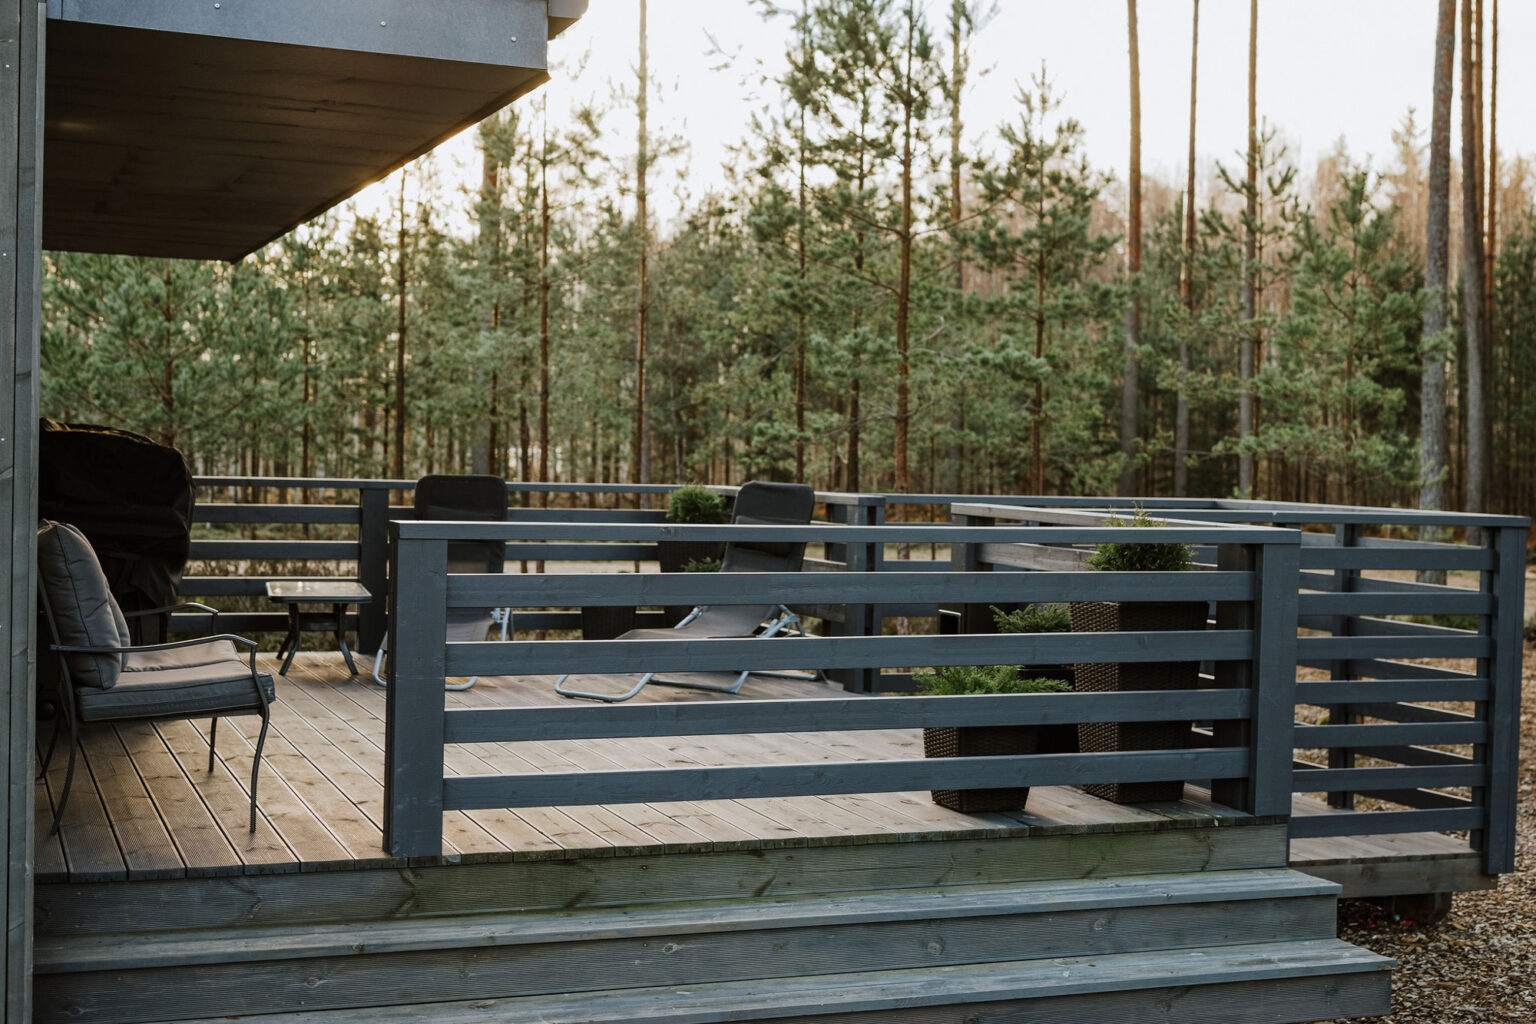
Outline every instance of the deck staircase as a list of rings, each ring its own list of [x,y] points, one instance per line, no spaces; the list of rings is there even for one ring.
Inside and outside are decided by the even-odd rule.
[[[1284,824],[1223,824],[1154,831],[1121,831],[688,852],[630,857],[535,859],[394,869],[39,887],[35,982],[37,1024],[253,1019],[264,1024],[645,1022],[683,1024],[723,1021],[954,1024],[1017,1022],[1300,1022],[1388,1013],[1390,961],[1335,939],[1336,885],[1286,869]]]

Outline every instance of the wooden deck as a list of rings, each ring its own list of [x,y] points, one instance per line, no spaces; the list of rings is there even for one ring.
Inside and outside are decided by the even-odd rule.
[[[38,881],[103,881],[390,866],[398,862],[382,854],[384,691],[363,671],[350,678],[336,653],[302,653],[280,682],[260,774],[258,831],[247,833],[248,778],[259,723],[254,717],[225,719],[217,732],[221,764],[206,772],[208,721],[88,726],[64,823],[56,837],[47,835],[64,775],[64,752],[56,755],[46,780],[36,783]],[[1115,806],[1064,786],[1034,789],[1026,813],[967,815],[938,807],[926,792],[459,812],[446,814],[443,856],[447,861],[701,849],[863,842],[874,836],[1027,834],[1065,828],[1128,826],[1181,817],[1233,814],[1199,799],[1157,808]],[[449,747],[447,766],[451,774],[591,770],[709,764],[837,761],[922,757],[919,731],[897,731],[484,744]],[[450,707],[536,705],[560,702],[550,677],[482,678],[472,690],[449,694]],[[753,678],[742,697],[847,697],[842,689],[806,681]],[[710,699],[700,691],[652,686],[637,701]],[[264,667],[275,672],[275,659],[263,656]]]
[[[222,764],[206,772],[206,721],[88,727],[65,822],[57,835],[48,835],[65,769],[62,751],[37,789],[37,880],[41,883],[106,881],[385,867],[404,863],[382,853],[384,692],[365,672],[350,678],[336,653],[303,653],[280,683],[261,771],[258,830],[246,832],[247,786],[258,722],[253,718],[224,720],[217,736]],[[937,807],[926,792],[457,812],[445,815],[445,862],[871,842],[940,835],[1005,836],[1072,830],[1147,827],[1172,818],[1231,815],[1192,786],[1181,804],[1131,807],[1108,804],[1067,786],[1033,789],[1025,813],[969,815]],[[633,767],[864,760],[921,756],[921,736],[916,730],[896,731],[489,744],[449,747],[448,770],[456,774],[593,770]],[[1493,884],[1464,841],[1436,833],[1295,841],[1291,864],[1342,883],[1346,897],[1474,889]],[[472,690],[448,694],[451,707],[558,703],[550,677],[483,678]],[[753,678],[741,698],[848,696],[841,688],[792,680]],[[713,695],[678,688],[649,687],[638,701],[704,700]],[[1322,805],[1298,796],[1297,813],[1322,812]]]

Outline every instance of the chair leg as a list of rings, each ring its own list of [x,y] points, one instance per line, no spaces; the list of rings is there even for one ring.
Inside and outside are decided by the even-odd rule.
[[[61,718],[55,718],[54,727],[46,751],[41,758],[40,766],[37,778],[40,780],[46,777],[47,771],[56,748],[63,724]]]
[[[583,691],[563,688],[565,681],[569,678],[569,674],[561,675],[555,684],[555,690],[560,696],[575,698],[595,700],[610,703],[615,703],[625,701],[635,696],[647,685],[653,680],[655,673],[646,673],[634,687],[627,691],[617,694],[608,694],[591,691]]]
[[[254,753],[251,781],[250,832],[254,833],[256,829],[257,817],[257,791],[259,770],[264,743],[269,723],[269,713],[264,710],[261,716],[262,723]]]
[[[70,795],[75,768],[78,744],[78,736],[72,729],[70,751],[64,786],[55,812],[53,825],[49,832],[50,836],[57,834],[60,828],[62,817]]]
[[[383,665],[387,650],[387,638],[382,641],[374,658],[373,669],[373,679],[380,686],[387,686],[388,682],[381,676],[381,669]]]
[[[217,728],[218,717],[211,718],[209,741],[209,748],[208,771],[210,774],[214,771]]]

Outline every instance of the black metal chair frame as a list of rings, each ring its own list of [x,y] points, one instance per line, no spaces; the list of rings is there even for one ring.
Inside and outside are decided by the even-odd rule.
[[[79,746],[79,725],[82,717],[76,701],[76,690],[68,665],[67,654],[116,655],[125,660],[127,655],[186,648],[226,640],[248,649],[252,683],[256,701],[252,706],[215,712],[168,713],[127,717],[119,720],[182,720],[210,717],[208,772],[213,772],[216,760],[222,763],[216,752],[217,721],[220,717],[258,713],[262,721],[254,754],[250,790],[250,831],[254,833],[257,819],[257,789],[261,757],[270,720],[270,701],[260,682],[256,661],[257,643],[251,639],[231,634],[219,634],[153,645],[98,647],[62,644],[56,619],[45,589],[39,586],[38,595],[52,638],[49,649],[57,654],[60,668],[58,703],[63,722],[56,721],[53,734],[41,762],[39,778],[46,774],[63,729],[68,727],[70,748],[65,780],[49,835],[58,833],[71,791]],[[135,612],[133,617],[187,609],[205,610],[217,616],[217,611],[205,605],[191,603]]]

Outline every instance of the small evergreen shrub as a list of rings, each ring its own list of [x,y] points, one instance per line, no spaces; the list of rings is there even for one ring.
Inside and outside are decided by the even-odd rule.
[[[1106,571],[1186,571],[1193,568],[1193,549],[1189,544],[1156,542],[1107,542],[1098,545],[1096,551],[1084,564],[1089,570]],[[1113,516],[1106,518],[1103,525],[1110,527],[1146,527],[1151,528],[1167,526],[1164,521],[1151,518],[1144,508],[1138,506],[1134,516],[1129,522]]]
[[[666,515],[667,522],[681,524],[722,524],[728,521],[724,499],[718,494],[700,485],[688,485],[671,492]]]
[[[1054,633],[1071,631],[1068,605],[1060,603],[1031,604],[1015,611],[1004,611],[995,606],[991,606],[995,626],[1000,633]]]
[[[1066,691],[1070,688],[1065,681],[1046,678],[1020,679],[1016,666],[943,666],[930,673],[917,673],[913,678],[920,692],[929,695],[1045,693]]]
[[[723,564],[721,559],[713,558],[691,558],[684,562],[681,572],[697,572],[708,573],[719,572]]]

